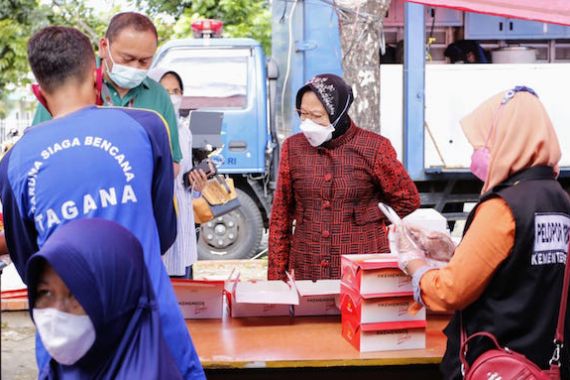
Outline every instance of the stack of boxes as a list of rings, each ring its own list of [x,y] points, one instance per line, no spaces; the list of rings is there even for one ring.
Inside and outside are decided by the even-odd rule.
[[[340,305],[342,320],[342,335],[361,352],[413,349],[424,349],[426,344],[425,330],[426,326],[425,307],[414,313],[409,311],[414,302],[411,278],[403,273],[398,267],[398,260],[396,255],[388,254],[367,254],[365,255],[346,255],[342,257],[341,262],[342,271]]]
[[[227,281],[205,281],[172,279],[173,286],[184,317],[188,319],[203,318],[223,318],[225,309],[222,303],[225,299],[229,317],[337,315],[341,311],[343,336],[361,352],[385,350],[424,349],[425,345],[426,312],[422,307],[415,313],[409,312],[413,302],[413,291],[410,278],[398,268],[398,256],[391,254],[366,254],[362,255],[344,255],[341,260],[342,280],[296,281],[290,276],[288,282],[278,281],[239,281],[239,273],[232,273]],[[404,218],[405,222],[430,230],[445,232],[447,225],[445,218],[433,209],[419,209]]]

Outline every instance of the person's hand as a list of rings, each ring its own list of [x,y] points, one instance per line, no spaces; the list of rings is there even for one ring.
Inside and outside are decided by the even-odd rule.
[[[180,167],[179,163],[173,162],[173,176],[175,179],[178,175],[180,171]]]
[[[448,233],[436,231],[427,231],[421,228],[411,225],[405,225],[406,231],[420,249],[424,251],[427,258],[448,263],[454,253],[456,246]]]
[[[425,258],[425,254],[421,248],[410,238],[410,234],[406,231],[407,227],[404,225],[390,225],[388,237],[389,239],[390,251],[398,255],[398,266],[403,272],[411,276],[414,273],[416,269],[426,264]]]
[[[208,180],[206,175],[204,171],[200,169],[196,169],[198,170],[191,170],[188,174],[189,181],[191,185],[193,190],[200,192],[202,192],[203,189],[206,185]]]

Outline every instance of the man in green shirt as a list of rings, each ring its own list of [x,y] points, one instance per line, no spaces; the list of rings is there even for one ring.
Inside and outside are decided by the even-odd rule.
[[[175,176],[178,171],[178,163],[182,158],[178,137],[177,118],[169,96],[160,84],[147,77],[147,73],[157,48],[158,38],[157,30],[151,20],[144,15],[133,12],[126,12],[115,15],[111,20],[105,35],[99,42],[99,57],[98,63],[103,69],[103,86],[101,92],[103,104],[107,106],[133,107],[153,110],[159,113],[165,120],[169,128],[172,156],[174,164]],[[37,108],[32,125],[51,119],[51,114],[40,104]]]

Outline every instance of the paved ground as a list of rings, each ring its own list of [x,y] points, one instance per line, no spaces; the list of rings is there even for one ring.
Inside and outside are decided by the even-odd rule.
[[[14,312],[1,312],[1,378],[12,380],[31,380],[37,378],[37,372],[35,362],[34,349],[35,329],[27,311],[18,311]]]

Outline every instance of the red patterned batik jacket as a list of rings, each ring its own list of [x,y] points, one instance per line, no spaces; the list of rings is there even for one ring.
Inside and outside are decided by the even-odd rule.
[[[389,252],[386,230],[385,218],[377,206],[379,200],[388,204],[402,217],[419,207],[420,201],[417,189],[402,165],[397,159],[395,151],[389,140],[373,132],[362,129],[353,124],[343,135],[317,148],[311,146],[301,132],[285,140],[282,149],[278,181],[270,220],[268,276],[270,280],[286,279],[285,271],[294,271],[296,280],[340,279],[340,256],[346,254],[382,253]]]

